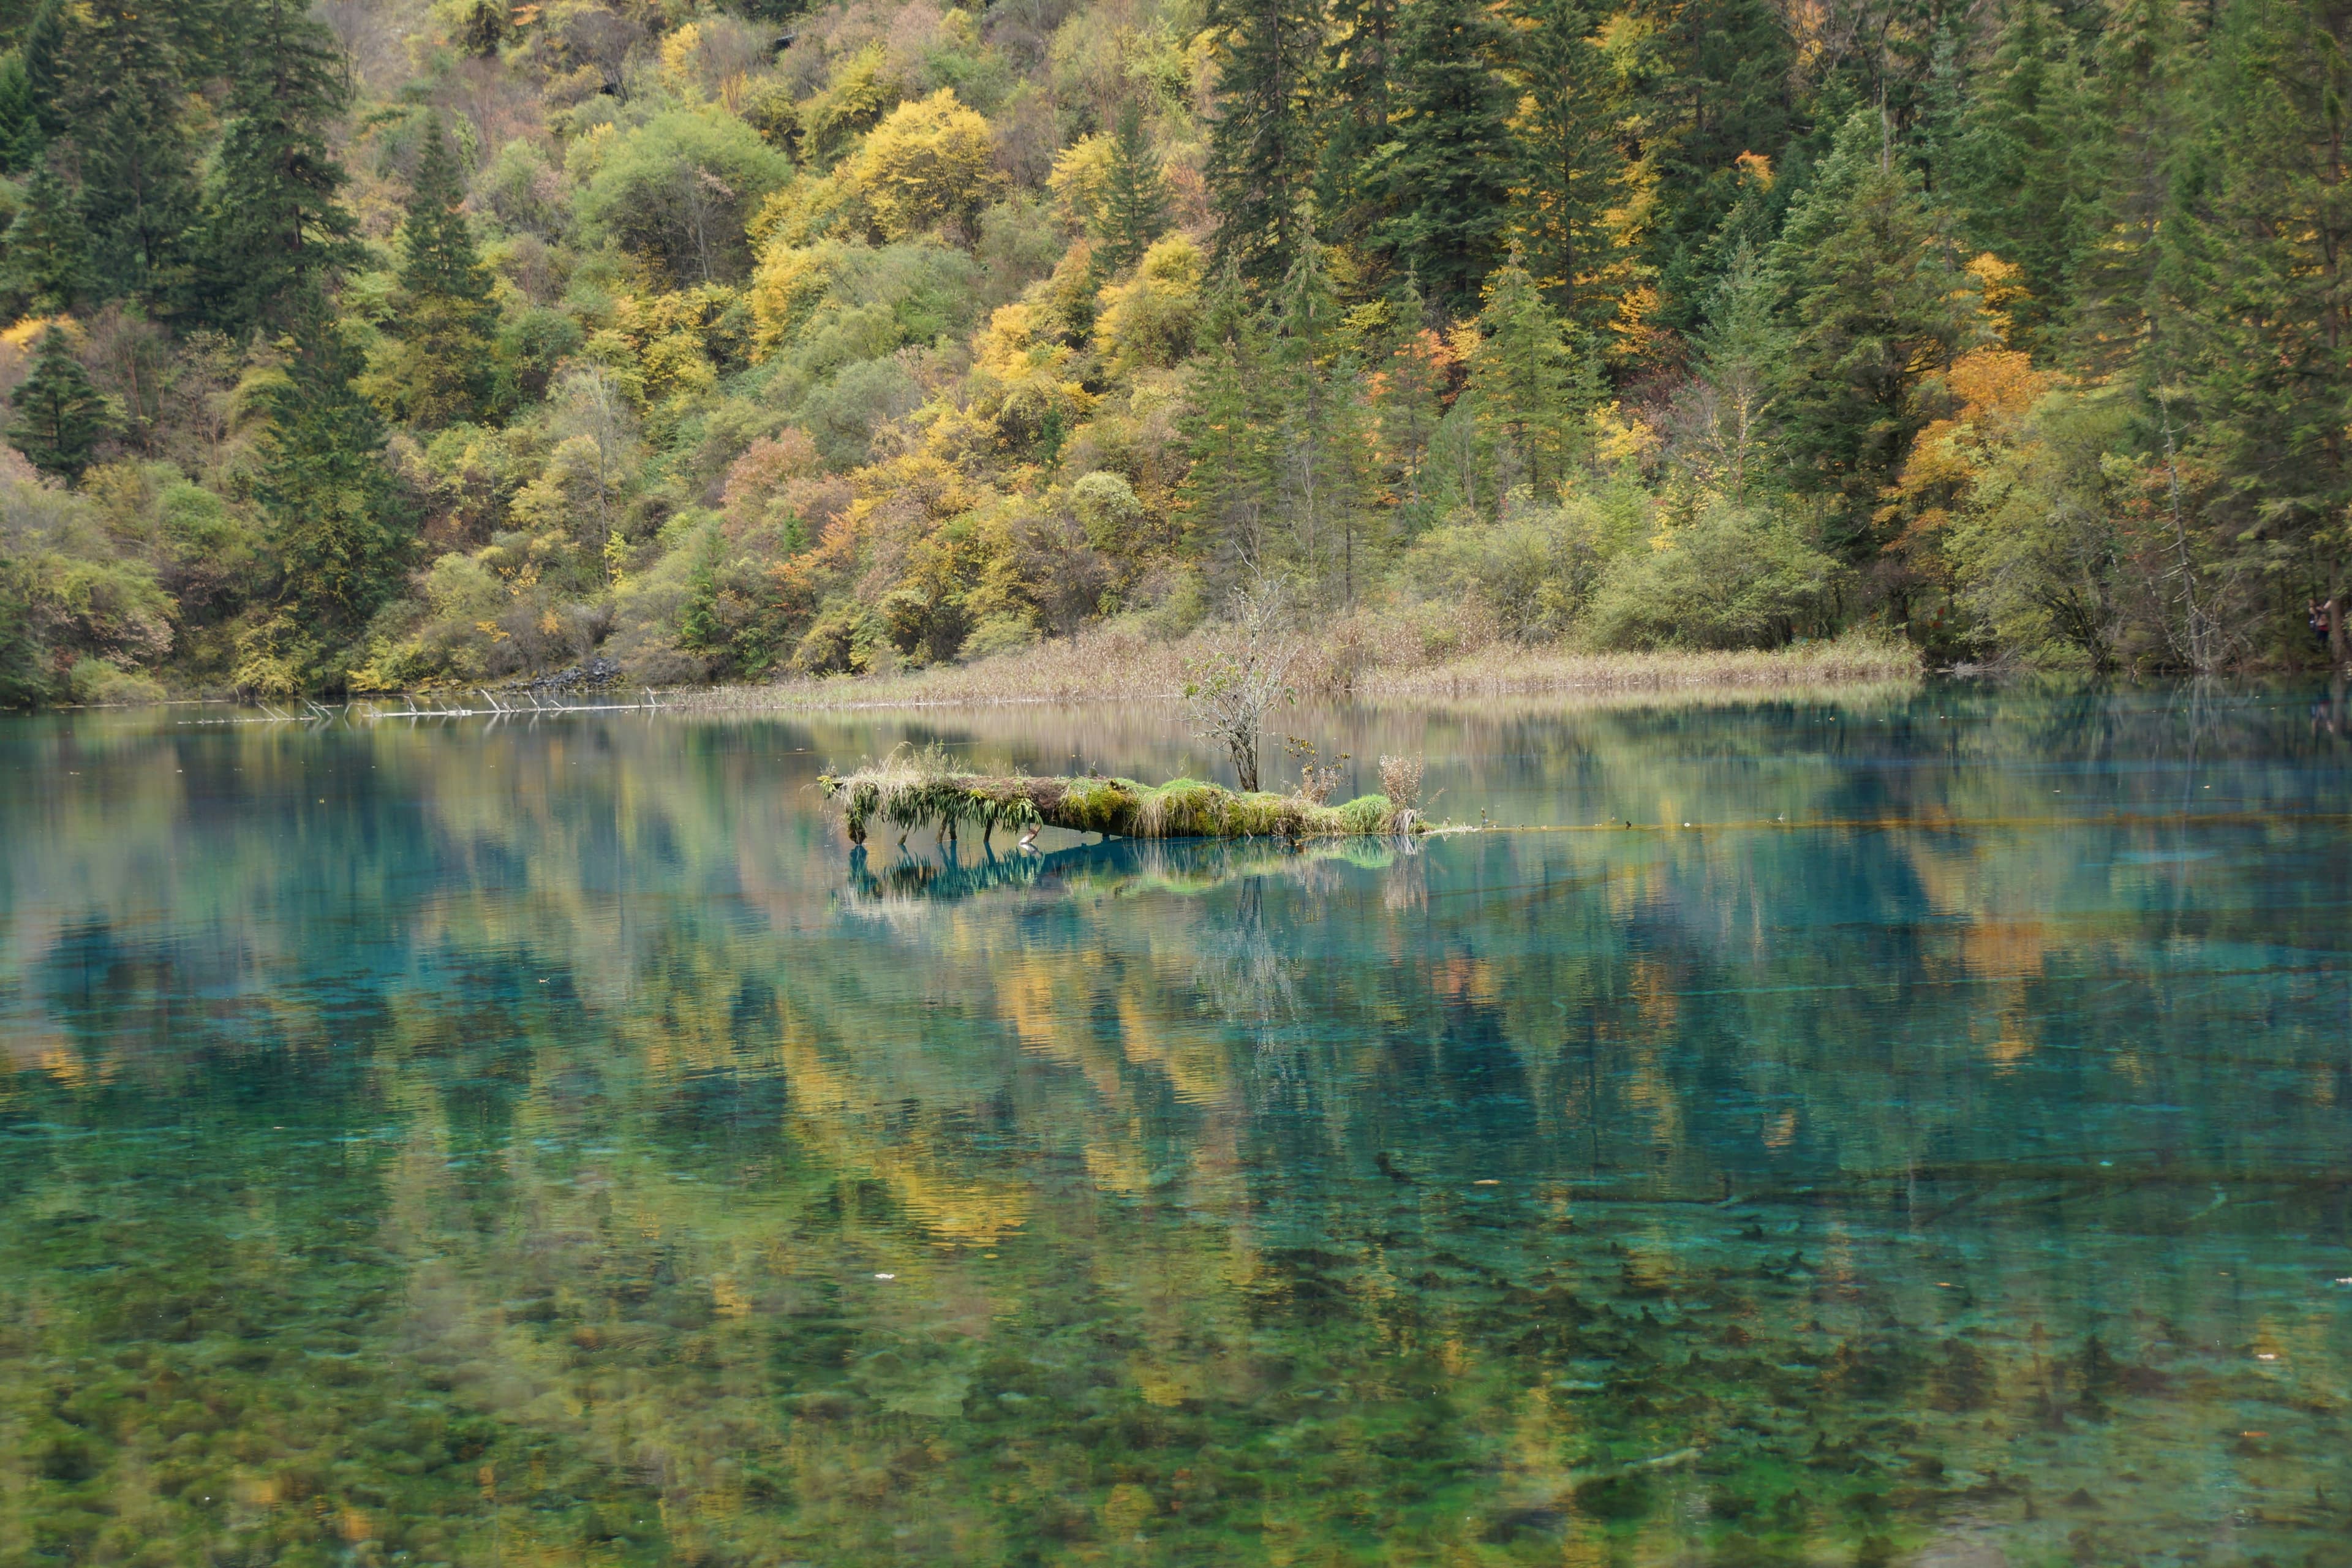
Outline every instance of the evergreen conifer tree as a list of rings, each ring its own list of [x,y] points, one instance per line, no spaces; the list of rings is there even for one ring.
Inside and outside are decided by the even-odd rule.
[[[410,197],[400,230],[402,311],[396,325],[399,340],[379,381],[385,399],[408,422],[428,429],[478,417],[489,393],[493,374],[492,339],[498,323],[490,273],[482,264],[460,204],[464,194],[457,162],[437,115],[428,119]]]
[[[1549,499],[1586,452],[1584,422],[1596,395],[1591,368],[1578,366],[1560,320],[1545,300],[1521,255],[1515,251],[1490,279],[1478,321],[1480,339],[1470,363],[1470,379],[1465,389],[1486,442],[1497,503],[1523,486],[1539,499]]]
[[[2047,0],[2010,0],[2000,18],[1993,57],[1967,96],[1960,135],[1942,198],[1956,205],[1966,223],[1969,248],[1990,249],[2023,270],[2025,296],[2018,304],[2016,342],[2038,344],[2087,249],[2088,202],[2080,184],[2085,144],[2095,139],[2083,83],[2073,58],[2073,36]]]
[[[1878,520],[1881,493],[1898,472],[1916,434],[1936,412],[1918,397],[1922,383],[1941,373],[1979,331],[1979,312],[1906,163],[1896,158],[1878,110],[1862,109],[1847,118],[1815,182],[1797,203],[1766,262],[1786,281],[1792,335],[1780,387],[1777,427],[1800,489],[1822,497],[1828,507],[1824,544],[1854,563],[1874,558],[1885,542]]]
[[[0,550],[0,708],[21,709],[38,707],[49,700],[54,689],[53,670],[37,623],[33,574],[21,563]]]
[[[238,71],[203,226],[202,261],[190,303],[199,314],[233,333],[280,319],[327,272],[345,261],[356,224],[338,197],[346,177],[326,142],[325,129],[347,106],[351,89],[332,36],[293,0],[255,0],[239,37]]]
[[[1399,0],[1338,0],[1331,9],[1328,40],[1319,79],[1321,151],[1317,184],[1318,209],[1335,242],[1354,244],[1369,234],[1383,216],[1374,174],[1380,152],[1390,139],[1391,85],[1396,53]]]
[[[1747,502],[1767,467],[1769,421],[1776,384],[1787,352],[1788,333],[1778,314],[1780,282],[1765,269],[1753,247],[1743,239],[1735,247],[1731,262],[1709,299],[1706,324],[1695,342],[1700,353],[1699,378],[1709,395],[1702,437],[1713,472],[1709,477],[1733,502]]]
[[[1220,263],[1231,259],[1245,282],[1269,288],[1286,277],[1296,254],[1302,202],[1315,169],[1313,95],[1321,42],[1321,9],[1302,0],[1213,0],[1206,24],[1219,70],[1218,100],[1211,126],[1207,174],[1212,201],[1219,220],[1215,254]]]
[[[69,479],[78,479],[111,427],[110,409],[73,353],[67,333],[54,322],[40,336],[28,378],[10,395],[15,416],[7,426],[7,438],[37,469]]]
[[[383,453],[384,433],[373,409],[353,384],[360,358],[321,299],[312,290],[294,304],[284,379],[270,394],[262,467],[254,489],[268,520],[270,542],[279,568],[279,596],[305,629],[330,637],[346,637],[357,631],[397,584],[410,546]]]
[[[1376,344],[1370,388],[1382,479],[1393,499],[1400,532],[1410,533],[1430,521],[1432,512],[1428,485],[1428,456],[1436,427],[1444,411],[1441,401],[1450,366],[1449,349],[1434,328],[1414,279],[1409,275],[1388,300],[1386,329]]]
[[[2086,227],[2090,237],[2069,288],[2070,346],[2096,373],[2123,369],[2142,350],[2160,264],[2159,234],[2172,201],[2173,175],[2180,152],[2195,143],[2187,124],[2194,110],[2189,83],[2202,51],[2189,37],[2180,7],[2165,0],[2118,0],[2095,46],[2094,112],[2076,127],[2078,155],[2092,171],[2086,177],[2097,194]]]
[[[1386,213],[1371,235],[1399,270],[1412,270],[1432,302],[1445,310],[1465,310],[1497,261],[1512,185],[1511,94],[1498,68],[1506,36],[1493,11],[1479,0],[1412,0],[1402,14],[1390,136],[1372,178]]]
[[[1521,260],[1549,300],[1572,321],[1595,328],[1609,315],[1608,301],[1598,289],[1588,298],[1578,280],[1603,268],[1612,242],[1602,217],[1618,195],[1627,165],[1615,134],[1616,96],[1607,62],[1592,35],[1596,23],[1582,0],[1515,0],[1515,54],[1523,95],[1514,146],[1514,230],[1522,246]]]
[[[200,6],[121,0],[91,0],[51,11],[46,6],[26,46],[27,79],[47,140],[71,143],[73,174],[91,243],[91,282],[95,297],[158,299],[181,281],[184,237],[197,212],[196,148],[184,109],[194,86],[184,47]]]
[[[698,531],[696,552],[678,622],[680,646],[693,651],[718,653],[727,648],[727,630],[720,617],[719,573],[724,563],[724,537],[719,521],[714,517]]]
[[[2286,0],[2225,10],[2213,37],[2207,121],[2213,130],[2182,178],[2167,221],[2167,310],[2157,330],[2176,334],[2162,352],[2193,395],[2197,447],[2228,480],[2211,499],[2212,515],[2247,574],[2286,578],[2310,595],[2342,593],[2352,579],[2352,6],[2340,0]]]
[[[1140,106],[1130,100],[1123,106],[1116,124],[1099,206],[1093,226],[1097,266],[1110,273],[1122,272],[1134,265],[1168,226],[1170,200],[1167,184],[1144,130]]]
[[[70,310],[90,291],[89,240],[76,191],[45,162],[35,167],[26,184],[25,203],[10,225],[5,241],[5,267],[0,268],[7,297],[31,314],[58,314]]]
[[[1574,77],[1584,102],[1599,98],[1612,117],[1605,126],[1614,146],[1620,122],[1636,128],[1642,173],[1654,195],[1638,244],[1662,298],[1656,321],[1685,332],[1695,326],[1717,276],[1737,245],[1724,237],[1723,226],[1734,209],[1752,196],[1754,171],[1780,163],[1803,112],[1793,85],[1801,77],[1797,45],[1783,8],[1768,0],[1633,0],[1625,9],[1629,20],[1648,34],[1636,68],[1621,82],[1584,63]],[[1560,47],[1539,5],[1525,4],[1522,47]],[[1572,301],[1551,296],[1578,324],[1598,326],[1610,301]],[[1531,75],[1530,91],[1543,88]]]
[[[1277,440],[1280,413],[1276,394],[1275,351],[1263,308],[1251,298],[1237,260],[1229,258],[1205,297],[1199,341],[1202,346],[1185,428],[1192,459],[1179,497],[1186,520],[1186,549],[1248,574],[1272,565],[1272,534],[1278,523]]]
[[[0,53],[0,174],[13,174],[34,166],[45,143],[34,100],[30,79],[20,48]]]
[[[57,137],[70,122],[72,105],[68,94],[69,31],[73,20],[68,0],[40,0],[26,26],[19,48],[26,72],[30,103],[36,119],[38,137],[44,143]]]
[[[1313,237],[1311,222],[1302,221],[1299,248],[1279,296],[1272,367],[1279,414],[1278,491],[1293,558],[1315,578],[1338,577],[1344,596],[1351,600],[1356,587],[1357,552],[1369,472],[1368,431],[1356,362],[1341,333],[1343,312],[1328,265],[1326,247]]]

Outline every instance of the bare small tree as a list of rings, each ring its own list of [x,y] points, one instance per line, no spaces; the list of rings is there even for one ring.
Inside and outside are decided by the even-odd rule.
[[[1210,652],[1185,662],[1182,698],[1186,717],[1198,737],[1227,748],[1242,790],[1259,790],[1258,741],[1265,714],[1295,698],[1288,675],[1299,651],[1286,624],[1290,595],[1280,579],[1260,578],[1234,592],[1224,622],[1213,631]]]

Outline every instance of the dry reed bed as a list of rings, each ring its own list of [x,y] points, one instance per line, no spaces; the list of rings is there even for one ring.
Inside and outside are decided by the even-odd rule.
[[[1491,645],[1465,657],[1421,668],[1377,666],[1359,675],[1352,691],[1360,698],[1456,697],[1585,690],[1645,692],[1688,688],[1754,688],[1819,687],[1916,680],[1924,671],[1916,650],[1900,642],[1850,634],[1841,638],[1780,650],[1583,653]]]
[[[1727,693],[1903,682],[1918,679],[1923,667],[1916,650],[1898,641],[1858,633],[1777,651],[1588,653],[1499,642],[1430,655],[1423,627],[1367,617],[1351,617],[1300,647],[1293,679],[1302,698],[1402,700],[1550,693],[1618,694],[1628,697],[1719,689]],[[887,676],[803,679],[663,693],[663,706],[710,711],[798,710],[1170,699],[1182,691],[1186,665],[1214,647],[1211,631],[1161,642],[1124,627],[1104,627],[973,663]]]

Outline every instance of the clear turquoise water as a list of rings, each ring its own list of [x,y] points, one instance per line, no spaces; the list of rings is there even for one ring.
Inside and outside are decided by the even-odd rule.
[[[2325,693],[2044,695],[1935,689],[1841,702],[1292,716],[1328,752],[1425,751],[1441,816],[1570,828],[1317,852],[1056,844],[1033,861],[885,844],[855,859],[806,787],[820,766],[936,737],[985,766],[1164,774],[1206,759],[1149,709],[746,721],[616,715],[515,724],[260,726],[100,714],[0,721],[0,1563],[2352,1563],[2352,793]]]

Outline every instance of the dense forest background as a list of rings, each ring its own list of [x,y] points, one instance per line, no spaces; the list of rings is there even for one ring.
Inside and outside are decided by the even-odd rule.
[[[647,682],[885,669],[996,654],[1112,618],[1171,637],[1211,616],[1236,583],[1279,574],[1310,619],[1382,616],[1448,647],[1473,639],[1763,647],[1863,624],[1904,633],[1937,658],[2199,671],[2322,658],[2307,610],[2347,590],[2352,192],[2345,174],[2352,5],[2337,0],[1001,0],[982,11],[917,0],[707,8],[688,0],[16,1],[0,15],[0,701],[107,700],[173,690],[334,691],[506,679],[602,656]]]

